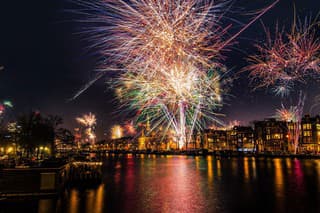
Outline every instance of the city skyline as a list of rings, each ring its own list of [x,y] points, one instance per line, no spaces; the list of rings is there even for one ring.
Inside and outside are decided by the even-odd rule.
[[[31,3],[22,3],[27,9],[19,9],[14,16],[9,11],[14,8],[14,3],[4,2],[8,12],[1,14],[3,20],[12,20],[4,24],[4,32],[0,36],[0,40],[2,45],[0,63],[5,67],[0,73],[0,86],[1,90],[0,98],[10,100],[14,103],[13,115],[33,109],[38,110],[45,114],[58,114],[65,118],[65,126],[71,129],[76,125],[75,117],[90,112],[97,114],[97,129],[98,137],[102,138],[104,130],[109,133],[112,126],[125,121],[125,116],[119,116],[118,107],[114,100],[114,91],[108,89],[104,81],[108,81],[108,77],[99,81],[74,101],[68,101],[78,90],[92,78],[94,69],[96,65],[95,57],[90,50],[82,54],[89,44],[76,34],[78,25],[73,21],[74,15],[66,10],[75,6],[62,0],[51,4]],[[261,89],[253,92],[246,73],[241,73],[235,81],[229,97],[221,112],[226,116],[220,118],[226,122],[234,120],[239,120],[245,125],[252,121],[274,116],[276,109],[281,108],[281,99]],[[263,26],[257,22],[241,35],[237,42],[240,43],[227,54],[226,65],[235,73],[239,72],[247,63],[245,59],[248,54],[256,53],[253,44],[255,39],[264,40]],[[278,20],[280,25],[289,26],[294,16],[293,9],[294,1],[286,2],[281,1],[273,9],[263,16],[262,20],[271,30]],[[315,3],[311,1],[302,3],[296,1],[297,15],[302,17],[317,14]],[[309,86],[305,114],[308,114],[317,90],[316,82],[308,82]],[[273,1],[263,2],[251,3],[247,2],[240,5],[235,4],[238,8],[253,9],[260,8]],[[293,105],[295,101],[289,101],[285,105]],[[316,109],[310,114],[317,114],[318,110]]]
[[[36,0],[30,1],[2,0],[0,4],[0,169],[0,212],[80,212],[151,212],[320,212],[320,4],[320,0],[89,0]]]

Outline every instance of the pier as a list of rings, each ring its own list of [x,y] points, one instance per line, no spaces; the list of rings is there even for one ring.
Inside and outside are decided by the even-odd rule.
[[[53,196],[57,195],[68,186],[80,183],[87,183],[85,185],[100,183],[102,178],[102,162],[72,162],[56,167],[48,167],[30,168],[26,167],[22,168],[4,168],[0,169],[0,199],[36,196]]]

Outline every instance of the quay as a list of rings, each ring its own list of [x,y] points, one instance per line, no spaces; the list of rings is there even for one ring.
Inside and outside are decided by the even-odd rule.
[[[29,168],[25,166],[22,166],[14,168],[0,168],[0,200],[14,198],[34,197],[55,196],[59,195],[66,187],[71,186],[78,183],[95,184],[100,182],[102,178],[102,170],[101,172],[102,162],[71,162],[61,165],[52,165],[48,167]]]
[[[174,155],[197,156],[204,156],[227,157],[255,157],[276,158],[288,158],[311,159],[320,159],[320,155],[318,154],[294,154],[286,153],[272,152],[268,152],[264,153],[264,152],[259,153],[253,152],[228,151],[209,151],[205,149],[199,149],[197,150],[174,150],[170,151],[144,150],[110,150],[95,152],[96,153],[103,156],[105,154],[128,154],[139,155],[143,154],[152,155]]]

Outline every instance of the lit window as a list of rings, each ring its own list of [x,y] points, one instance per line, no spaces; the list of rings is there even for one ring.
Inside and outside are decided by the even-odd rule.
[[[281,139],[281,135],[279,134],[274,134],[273,137],[273,139]]]
[[[312,129],[311,124],[309,123],[305,124],[303,124],[303,128],[304,130],[308,130]]]
[[[311,131],[304,131],[303,134],[303,136],[307,137],[311,137],[312,134]]]

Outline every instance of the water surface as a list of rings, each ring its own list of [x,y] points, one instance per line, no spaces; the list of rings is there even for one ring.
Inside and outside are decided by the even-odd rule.
[[[96,187],[88,188],[75,187],[65,191],[61,197],[57,199],[25,200],[10,202],[0,203],[0,212],[66,212],[70,213],[87,212],[184,212],[306,212],[320,212],[320,160],[296,159],[245,158],[226,158],[204,157],[170,156],[140,155],[136,156],[130,155],[110,155],[105,159],[103,167],[104,175],[102,184]]]

